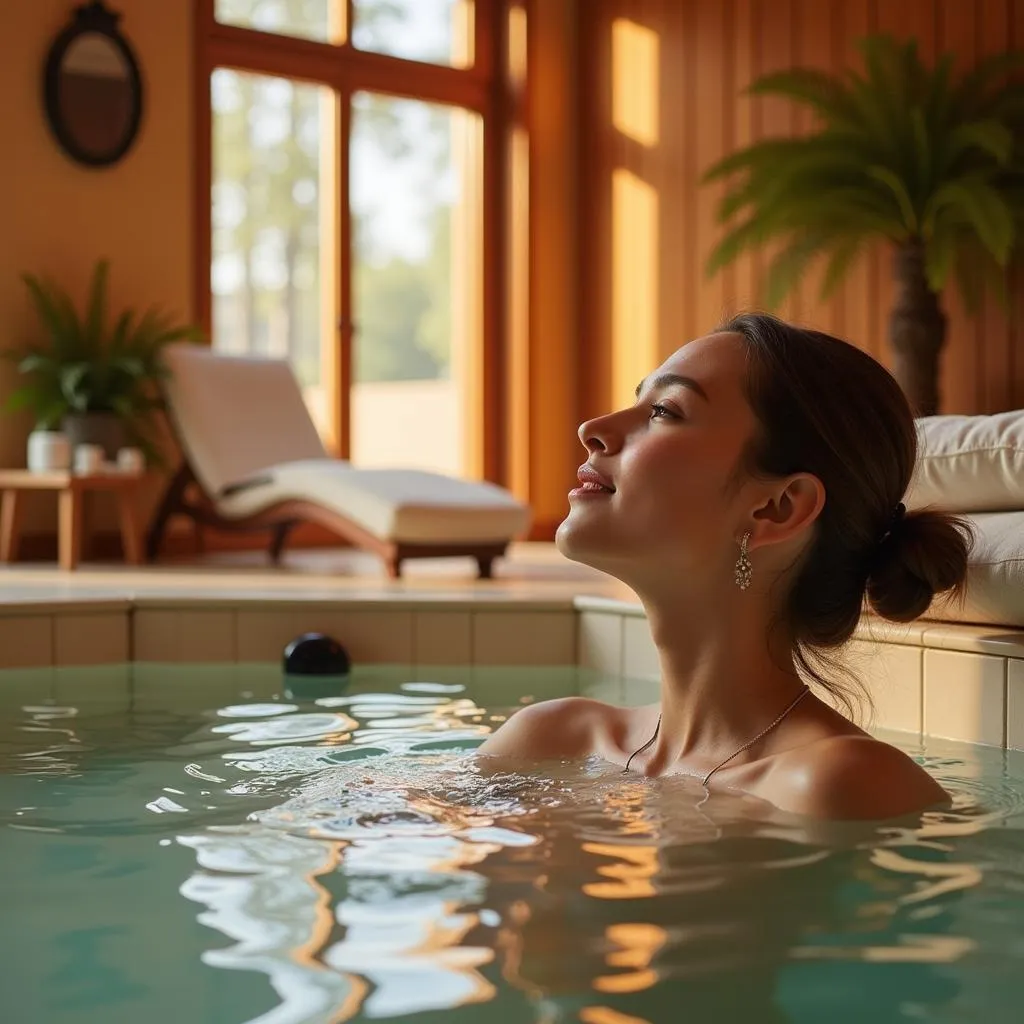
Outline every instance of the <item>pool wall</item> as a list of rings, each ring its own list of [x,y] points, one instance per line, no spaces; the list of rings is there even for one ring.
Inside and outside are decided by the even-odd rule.
[[[34,668],[142,663],[169,664],[277,663],[286,642],[304,631],[325,631],[345,643],[355,663],[405,665],[422,674],[433,666],[580,666],[601,676],[602,696],[616,701],[629,680],[651,682],[657,678],[657,658],[641,607],[630,603],[595,597],[555,599],[520,598],[505,595],[470,599],[432,596],[336,600],[195,599],[148,597],[121,600],[84,598],[0,604],[0,668]],[[882,728],[1024,750],[1024,630],[924,621],[900,627],[865,617],[850,648],[850,664],[869,687],[875,707],[873,724]]]

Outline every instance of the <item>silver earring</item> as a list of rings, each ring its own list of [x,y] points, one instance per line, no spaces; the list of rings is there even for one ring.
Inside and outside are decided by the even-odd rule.
[[[736,584],[741,590],[745,590],[750,586],[752,579],[752,564],[749,559],[747,551],[747,545],[751,534],[749,531],[744,534],[740,544],[740,555],[735,567],[734,578]]]

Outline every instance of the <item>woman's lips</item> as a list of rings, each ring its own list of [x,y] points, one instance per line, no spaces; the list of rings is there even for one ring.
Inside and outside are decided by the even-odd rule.
[[[609,496],[615,493],[612,489],[594,481],[589,480],[569,492],[569,498]]]

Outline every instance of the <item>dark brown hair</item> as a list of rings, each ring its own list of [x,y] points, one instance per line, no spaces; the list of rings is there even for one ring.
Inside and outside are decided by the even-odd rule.
[[[911,407],[895,379],[880,364],[856,347],[824,333],[796,327],[770,315],[749,313],[734,317],[718,329],[742,335],[747,347],[746,397],[760,426],[741,459],[741,468],[752,475],[779,477],[800,472],[813,473],[823,484],[827,500],[815,524],[815,538],[797,568],[778,623],[790,632],[797,667],[852,713],[864,694],[838,656],[857,626],[866,599],[877,615],[906,623],[925,613],[938,593],[961,599],[972,535],[968,521],[930,508],[899,513],[917,459],[917,434]]]

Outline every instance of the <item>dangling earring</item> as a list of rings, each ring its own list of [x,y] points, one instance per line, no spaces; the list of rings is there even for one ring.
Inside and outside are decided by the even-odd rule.
[[[749,559],[747,551],[747,545],[751,534],[749,531],[744,534],[740,544],[740,555],[735,567],[734,578],[737,585],[741,590],[745,590],[750,586],[752,579],[752,564]]]

